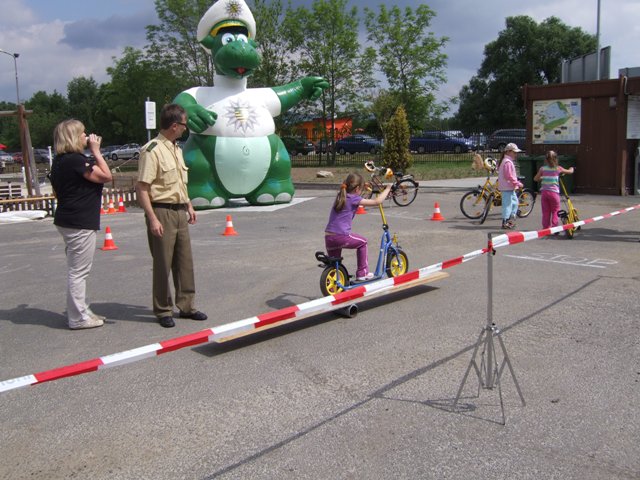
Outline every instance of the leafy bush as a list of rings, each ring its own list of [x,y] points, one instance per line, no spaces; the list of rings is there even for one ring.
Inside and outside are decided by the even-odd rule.
[[[410,132],[405,109],[401,104],[386,125],[385,134],[385,141],[382,154],[383,164],[395,171],[406,171],[411,167],[412,159],[409,149]]]

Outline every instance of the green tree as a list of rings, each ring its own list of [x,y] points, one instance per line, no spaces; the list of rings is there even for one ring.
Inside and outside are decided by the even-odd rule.
[[[525,127],[525,115],[521,89],[525,84],[538,85],[560,82],[561,62],[594,51],[596,47],[596,38],[579,28],[573,28],[563,24],[557,17],[551,17],[538,24],[529,16],[516,16],[506,18],[506,28],[500,32],[497,39],[485,46],[484,58],[478,73],[460,91],[460,103],[456,122],[466,130],[476,130],[481,129],[488,131],[503,127]]]
[[[412,166],[412,157],[409,150],[410,132],[408,121],[404,107],[400,105],[385,127],[385,143],[383,149],[382,156],[384,164],[394,171],[405,171]]]
[[[68,117],[68,104],[67,99],[56,91],[52,94],[48,94],[43,91],[37,91],[25,104],[25,109],[34,111],[27,118],[32,146],[38,148],[42,148],[53,144],[53,130],[58,123]]]
[[[282,26],[284,15],[282,4],[280,0],[254,0],[252,12],[256,21],[256,40],[261,58],[261,64],[248,81],[249,87],[271,87],[285,84],[293,80],[292,70],[295,66],[287,47],[287,41]]]
[[[347,0],[314,0],[310,10],[303,7],[287,10],[283,27],[287,37],[289,54],[294,58],[299,57],[298,68],[304,75],[316,75],[324,77],[330,84],[321,97],[321,112],[317,113],[330,124],[330,141],[335,141],[335,118],[339,107],[344,111],[355,111],[360,106],[364,91],[374,85],[372,65],[372,50],[362,50],[358,40],[359,17],[355,6],[347,11]],[[308,104],[303,108],[310,110]],[[335,162],[335,151],[332,158]]]
[[[147,39],[149,43],[146,57],[154,62],[159,67],[184,77],[185,84],[192,86],[212,86],[214,69],[210,55],[203,49],[197,40],[197,26],[204,13],[210,8],[213,2],[209,0],[155,0],[155,9],[161,23],[147,26]]]
[[[144,103],[147,98],[155,102],[158,110],[166,103],[171,102],[176,95],[188,87],[185,83],[185,78],[178,76],[174,70],[168,65],[159,64],[151,59],[145,58],[142,51],[130,47],[126,47],[122,58],[116,61],[115,66],[109,67],[107,71],[111,77],[111,82],[101,91],[100,112],[110,124],[111,141],[119,143],[137,142],[142,144],[147,136],[145,124]]]
[[[365,22],[369,41],[373,44],[377,54],[379,67],[383,73],[389,85],[389,91],[397,96],[399,102],[405,106],[409,125],[412,130],[421,129],[429,116],[433,115],[436,101],[434,93],[440,84],[445,82],[446,55],[441,51],[448,40],[446,37],[436,38],[429,28],[435,12],[426,5],[419,5],[414,11],[410,6],[402,10],[396,6],[388,8],[382,3],[377,13],[365,7]]]
[[[70,117],[75,118],[83,122],[88,133],[93,132],[97,133],[95,120],[96,106],[99,91],[98,86],[93,78],[80,77],[76,77],[69,82],[67,86],[68,114]]]

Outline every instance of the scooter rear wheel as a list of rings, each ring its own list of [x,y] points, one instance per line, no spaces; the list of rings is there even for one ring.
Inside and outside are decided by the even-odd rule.
[[[337,294],[345,289],[337,284],[348,285],[349,281],[349,276],[345,267],[340,264],[338,268],[334,265],[329,265],[323,271],[320,280],[320,288],[323,295],[326,296]]]

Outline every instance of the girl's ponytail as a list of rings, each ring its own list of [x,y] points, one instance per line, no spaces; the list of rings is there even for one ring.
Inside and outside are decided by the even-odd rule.
[[[346,203],[346,197],[347,193],[352,193],[358,188],[362,189],[364,185],[364,181],[362,176],[357,173],[350,173],[340,187],[340,190],[337,195],[334,204],[334,208],[337,212],[341,211],[344,207]]]
[[[343,182],[340,187],[340,189],[336,197],[334,204],[334,208],[337,212],[341,211],[344,207],[346,202],[346,191],[347,185]]]

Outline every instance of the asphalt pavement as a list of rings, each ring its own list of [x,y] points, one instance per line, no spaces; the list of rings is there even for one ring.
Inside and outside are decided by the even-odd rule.
[[[362,302],[355,318],[326,313],[227,343],[192,346],[125,365],[0,393],[0,479],[471,479],[640,479],[640,322],[638,318],[640,213],[639,209],[586,225],[570,240],[558,235],[498,249],[492,259],[493,282],[488,286],[488,255],[448,268],[448,279]],[[98,241],[102,247],[105,227],[109,225],[118,251],[97,251],[87,290],[94,311],[109,318],[102,328],[72,332],[65,327],[65,250],[51,219],[0,226],[3,253],[0,267],[0,381],[44,371],[144,346],[320,298],[316,250],[323,250],[323,232],[335,190],[298,188],[294,203],[278,208],[235,207],[200,213],[191,231],[195,262],[198,308],[210,315],[206,322],[178,319],[175,329],[160,328],[151,312],[151,266],[142,211],[131,207],[128,213],[103,216]],[[405,208],[385,203],[387,220],[409,258],[411,270],[445,261],[485,247],[489,233],[501,234],[498,210],[481,225],[464,217],[458,208],[463,189],[477,185],[475,178],[471,184],[422,184],[416,202]],[[487,323],[489,290],[492,294],[491,317],[498,328],[526,404],[522,405],[508,366],[492,389],[481,388],[471,361],[475,344]],[[571,196],[583,219],[639,204],[638,197]],[[374,208],[367,213],[356,217],[354,229],[368,238],[370,263],[376,260],[381,218]],[[523,231],[540,229],[540,205],[517,224]],[[455,411],[451,408],[468,366],[472,368]],[[237,236],[223,236],[227,215],[231,215]],[[430,221],[437,201],[444,221]],[[352,270],[356,255],[347,251],[345,261]],[[480,347],[476,357],[478,369],[485,358]],[[496,340],[498,360],[502,366],[503,350]],[[500,390],[507,424],[502,425]]]

